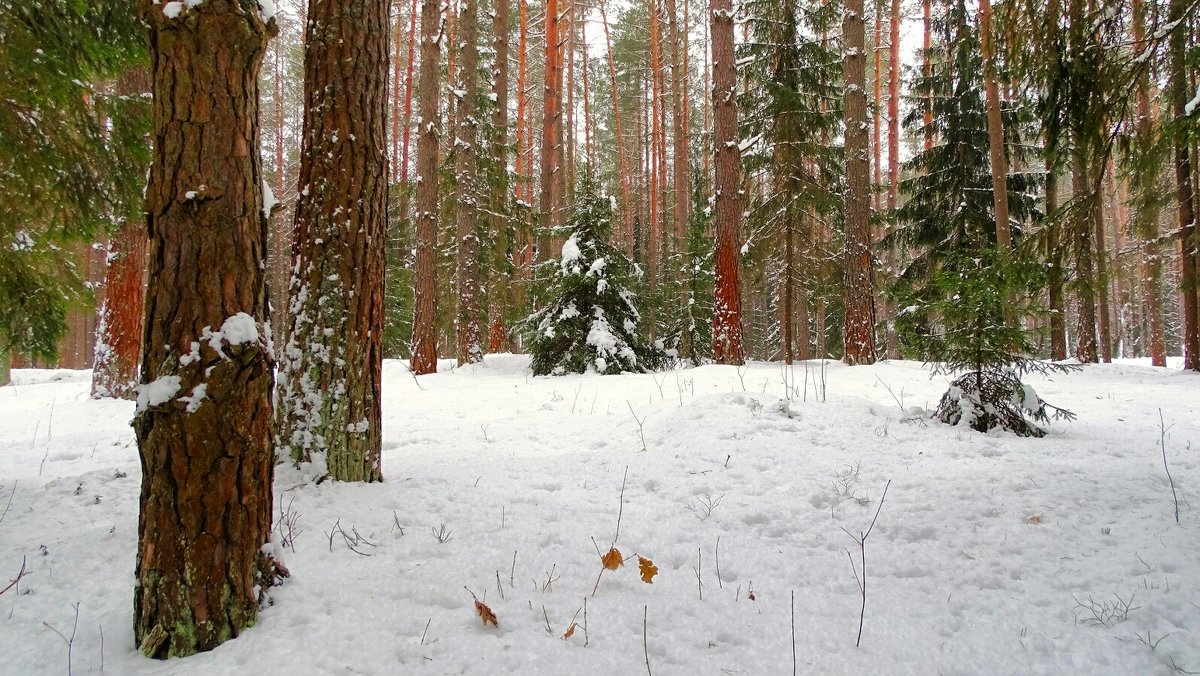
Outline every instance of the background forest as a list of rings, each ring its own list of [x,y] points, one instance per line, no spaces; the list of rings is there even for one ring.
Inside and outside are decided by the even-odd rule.
[[[977,283],[1000,284],[1036,356],[1085,362],[1184,353],[1196,368],[1195,209],[1198,51],[1195,2],[1136,0],[1117,2],[866,2],[864,38],[851,31],[855,9],[837,2],[756,1],[739,6],[734,38],[738,208],[732,228],[745,357],[786,360],[845,356],[847,313],[867,313],[870,357],[940,359],[931,337],[945,327],[946,276],[963,273]],[[719,234],[714,161],[713,51],[708,8],[688,2],[618,3],[564,2],[552,27],[541,4],[454,1],[430,25],[419,25],[419,3],[391,3],[388,70],[369,74],[387,87],[388,219],[383,356],[410,358],[415,345],[440,355],[522,350],[526,340],[518,329],[539,298],[539,264],[557,258],[585,174],[615,203],[610,241],[637,266],[631,285],[643,318],[638,331],[683,358],[710,358],[715,244]],[[141,307],[136,283],[120,287],[122,252],[140,256],[142,229],[119,227],[142,208],[138,177],[146,160],[143,27],[105,2],[87,9],[54,2],[5,10],[3,61],[10,73],[0,134],[5,176],[0,304],[6,361],[88,367],[121,339],[96,333],[137,319],[97,319],[96,304],[130,315]],[[280,3],[261,71],[262,170],[278,207],[270,221],[269,270],[276,340],[283,342],[304,114],[304,4]],[[1007,252],[1027,265],[1020,275],[974,275],[961,268]],[[418,120],[429,117],[438,143],[428,182],[418,161]],[[849,254],[868,245],[868,275],[847,276]],[[851,157],[867,158],[868,189],[853,190]],[[433,54],[418,54],[423,29],[443,36]],[[415,312],[413,286],[436,298],[429,313]],[[864,115],[869,135],[846,135],[849,115]],[[865,93],[866,111],[844,104]],[[478,345],[459,345],[469,325]],[[420,183],[437,186],[418,204]],[[553,31],[558,48],[546,50],[546,31]]]

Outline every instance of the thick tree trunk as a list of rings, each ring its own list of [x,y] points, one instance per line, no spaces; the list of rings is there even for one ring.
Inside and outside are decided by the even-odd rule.
[[[146,233],[142,215],[129,214],[117,233],[109,240],[104,278],[104,296],[98,311],[91,394],[93,398],[114,398],[131,399],[136,396],[145,292],[147,253]],[[115,86],[118,96],[139,96],[151,93],[150,73],[139,67],[123,73]]]
[[[1200,259],[1200,244],[1196,226],[1196,209],[1194,187],[1192,181],[1192,164],[1188,139],[1181,134],[1177,134],[1174,143],[1174,164],[1175,188],[1178,210],[1180,253],[1180,275],[1182,298],[1184,368],[1200,371],[1200,312],[1198,308],[1198,263]],[[1186,107],[1190,97],[1186,63],[1187,29],[1180,25],[1172,34],[1170,42],[1170,97],[1174,119],[1181,120],[1187,116]],[[1171,22],[1183,23],[1189,3],[1185,0],[1171,0],[1169,8]]]
[[[843,254],[845,323],[843,360],[849,365],[868,364],[875,362],[874,313],[870,247],[870,199],[867,110],[865,84],[865,27],[863,17],[863,0],[847,0],[843,12],[844,60],[843,64],[844,82],[846,177],[847,185],[845,199],[846,234]]]
[[[298,196],[294,227],[293,272],[289,290],[291,321],[280,374],[279,447],[298,461],[309,461],[313,452],[323,452],[332,478],[348,481],[377,481],[381,479],[381,373],[388,161],[387,138],[388,0],[310,0],[308,32],[305,48],[305,112],[299,184],[305,187]]]
[[[419,111],[420,122],[417,145],[417,176],[415,228],[414,310],[411,369],[416,375],[434,373],[437,369],[437,288],[436,257],[438,222],[438,140],[440,121],[438,108],[440,56],[440,23],[439,0],[422,0],[421,15],[421,62],[418,88],[420,92]]]
[[[100,306],[91,392],[93,398],[116,398],[131,399],[135,397],[141,346],[142,317],[145,288],[147,242],[144,225],[140,221],[129,219],[111,239],[108,249],[108,267],[105,274],[104,299]]]
[[[12,354],[9,345],[8,337],[0,331],[0,386],[11,384]]]
[[[476,103],[478,95],[478,7],[475,0],[463,0],[460,11],[459,27],[461,43],[460,83],[458,88],[462,95],[459,102],[456,147],[457,219],[457,239],[456,276],[458,295],[457,329],[458,365],[477,363],[483,359],[482,331],[479,313],[480,298],[479,239],[476,222],[479,215],[478,194],[476,183],[477,165],[478,122],[476,118]]]
[[[141,652],[155,658],[183,656],[214,648],[254,624],[264,591],[283,569],[262,552],[271,530],[273,468],[271,391],[273,382],[266,279],[267,220],[264,216],[258,120],[258,75],[267,42],[277,31],[273,20],[266,24],[254,2],[209,2],[185,8],[177,19],[166,16],[164,6],[145,0],[138,4],[150,31],[153,90],[153,156],[146,206],[151,255],[141,382],[134,424],[142,465],[134,635]]]
[[[714,359],[721,364],[743,364],[744,358],[740,274],[740,235],[741,207],[736,99],[736,74],[734,48],[734,18],[731,0],[710,0],[713,74],[714,143],[716,226],[714,329]]]

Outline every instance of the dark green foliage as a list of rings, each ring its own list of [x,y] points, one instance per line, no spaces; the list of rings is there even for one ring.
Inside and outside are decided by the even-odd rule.
[[[630,285],[635,281],[635,269],[623,253],[609,242],[612,214],[612,198],[597,195],[591,179],[585,177],[566,228],[571,233],[563,246],[562,258],[539,266],[538,284],[543,290],[541,296],[548,299],[540,310],[529,316],[522,325],[534,375],[594,372],[613,374],[629,371],[642,372],[663,367],[667,361],[665,353],[648,342],[641,332],[640,317]]]
[[[997,249],[987,131],[977,29],[970,24],[963,0],[957,0],[938,24],[940,43],[952,45],[951,60],[934,63],[930,78],[918,81],[916,91],[933,93],[933,123],[939,143],[917,155],[907,168],[914,176],[901,184],[909,200],[897,211],[902,226],[896,236],[912,256],[893,292],[897,305],[896,327],[906,350],[932,364],[934,373],[968,373],[956,380],[940,403],[936,415],[949,424],[965,423],[982,432],[998,426],[1023,436],[1042,436],[1034,421],[1048,421],[1047,409],[1055,410],[1055,417],[1072,415],[1046,404],[1019,380],[1024,373],[1066,369],[1062,366],[1033,359],[1034,347],[1013,308],[1014,299],[1038,299],[1044,280],[1044,267],[1025,251],[1002,252]],[[1015,225],[1032,217],[1033,207],[1026,176],[1009,176],[1009,207]],[[920,110],[908,118],[910,128],[920,124]],[[1037,314],[1040,308],[1030,305],[1021,309],[1024,314]],[[1020,247],[1021,227],[1014,227],[1014,239]],[[1016,138],[1006,139],[1010,154]]]
[[[383,357],[391,359],[409,357],[413,317],[413,230],[407,207],[411,199],[412,186],[395,182],[389,186],[388,213],[388,240],[386,256],[384,311]]]
[[[693,172],[692,209],[691,209],[685,250],[672,256],[670,265],[674,272],[671,282],[663,287],[665,296],[677,304],[664,314],[671,319],[664,329],[664,345],[679,359],[686,359],[696,366],[712,358],[712,321],[715,278],[713,267],[714,243],[711,236],[712,220],[707,194],[700,172]]]
[[[0,337],[6,334],[13,348],[36,357],[51,357],[64,330],[65,311],[70,302],[90,296],[63,248],[73,242],[92,242],[98,229],[110,227],[139,212],[149,151],[147,140],[148,100],[140,96],[122,97],[110,94],[111,80],[126,69],[145,64],[146,54],[143,33],[129,2],[45,0],[35,3],[0,2],[0,140]],[[0,344],[1,353],[11,345]]]

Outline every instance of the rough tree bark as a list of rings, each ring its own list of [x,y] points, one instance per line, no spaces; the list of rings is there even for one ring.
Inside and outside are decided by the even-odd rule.
[[[1183,134],[1177,134],[1174,140],[1174,164],[1175,188],[1178,210],[1180,254],[1180,276],[1182,295],[1184,368],[1200,372],[1200,315],[1197,296],[1198,261],[1200,261],[1200,244],[1197,233],[1195,196],[1192,181],[1192,164],[1188,140]],[[1186,53],[1188,38],[1186,26],[1179,26],[1173,32],[1170,39],[1170,97],[1173,115],[1177,121],[1187,117],[1186,107],[1190,98],[1190,89],[1187,77]],[[1185,23],[1185,14],[1190,4],[1185,0],[1171,0],[1169,7],[1169,20],[1173,23]]]
[[[92,398],[116,398],[131,399],[135,397],[141,346],[147,248],[146,232],[140,215],[129,214],[109,242],[104,280],[104,295],[98,313],[91,393]],[[118,78],[115,92],[120,96],[140,96],[151,92],[150,76],[144,67],[129,69]]]
[[[900,98],[899,74],[901,63],[900,45],[901,7],[900,0],[893,0],[892,4],[889,23],[890,38],[889,53],[888,117],[888,181],[887,206],[889,217],[887,229],[894,227],[895,214],[899,201],[900,112],[899,108]],[[895,306],[889,299],[885,304],[885,313],[887,324],[885,335],[887,358],[898,360],[901,356],[898,335],[894,324]],[[889,246],[884,253],[888,280],[893,279],[896,274],[896,248]]]
[[[1150,200],[1134,217],[1134,226],[1142,248],[1141,263],[1141,291],[1149,333],[1148,348],[1153,366],[1166,367],[1165,337],[1162,307],[1162,247],[1158,242],[1160,209],[1156,200]],[[1152,141],[1155,126],[1150,103],[1150,74],[1148,68],[1139,76],[1136,86],[1136,134],[1147,143]],[[1140,51],[1148,48],[1146,41],[1146,6],[1144,0],[1133,0],[1133,28],[1135,47]]]
[[[153,90],[153,158],[145,206],[151,253],[144,336],[145,353],[134,424],[142,470],[134,610],[134,638],[143,654],[157,658],[183,656],[215,648],[255,623],[264,591],[283,569],[262,550],[270,535],[273,472],[271,392],[273,381],[266,280],[267,220],[264,214],[258,119],[258,73],[268,41],[277,31],[274,20],[265,21],[253,0],[219,0],[187,7],[174,18],[163,11],[173,6],[142,0],[137,7],[149,27]]]
[[[437,369],[437,291],[436,256],[438,221],[438,139],[440,123],[438,104],[440,57],[440,23],[439,0],[421,0],[421,22],[420,73],[418,87],[420,94],[416,168],[417,174],[415,230],[414,313],[411,353],[411,371],[417,375],[435,373]]]
[[[313,452],[323,452],[332,478],[348,481],[380,481],[382,340],[388,161],[387,134],[388,0],[310,0],[305,55],[305,112],[299,181],[301,187],[295,213],[292,276],[289,286],[290,328],[282,359],[279,410],[279,446],[297,461],[309,461]]]
[[[734,49],[734,13],[731,0],[710,0],[713,86],[712,95],[714,115],[715,213],[716,243],[715,262],[714,345],[714,357],[717,363],[739,365],[744,363],[743,335],[740,278],[740,242],[741,198],[739,190],[739,149],[737,133],[736,86],[736,73]]]
[[[508,222],[506,205],[509,186],[507,159],[509,155],[508,138],[509,64],[509,0],[496,0],[493,9],[493,48],[495,52],[495,67],[492,80],[492,93],[496,99],[492,114],[492,125],[491,152],[500,169],[491,188],[489,226],[493,237],[514,244],[507,237]],[[512,268],[507,268],[506,275],[497,270],[492,271],[489,298],[489,352],[497,352],[503,350],[507,339],[507,331],[502,313],[504,305],[503,299],[511,297],[510,290],[515,288]]]
[[[478,6],[475,0],[462,0],[459,19],[460,43],[460,74],[457,134],[455,151],[457,200],[457,242],[456,275],[458,295],[457,330],[457,365],[480,362],[483,356],[481,321],[479,315],[480,276],[479,263],[480,242],[476,222],[479,214],[478,193],[476,184],[477,164],[478,122],[476,118],[476,104],[478,96]]]
[[[865,82],[865,25],[863,17],[863,0],[847,0],[843,12],[844,59],[843,64],[844,82],[846,177],[847,184],[845,200],[844,287],[845,328],[843,337],[844,351],[843,360],[850,365],[875,363],[874,314],[870,246],[870,204],[868,128]]]

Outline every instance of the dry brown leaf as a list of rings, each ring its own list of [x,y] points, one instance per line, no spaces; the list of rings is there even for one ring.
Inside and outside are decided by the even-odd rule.
[[[653,564],[652,560],[639,556],[638,559],[641,578],[644,582],[650,584],[655,576],[658,572],[658,568]]]
[[[1027,518],[1027,522],[1031,524],[1040,524],[1042,521],[1042,514],[1035,514]]]
[[[609,552],[602,556],[602,563],[605,569],[616,571],[623,563],[623,558],[620,552],[614,547],[612,547]]]
[[[491,624],[498,627],[498,621],[496,616],[488,606],[478,600],[475,600],[475,609],[485,626]]]
[[[573,635],[576,628],[578,624],[573,622],[563,636],[563,640],[569,639]]]

